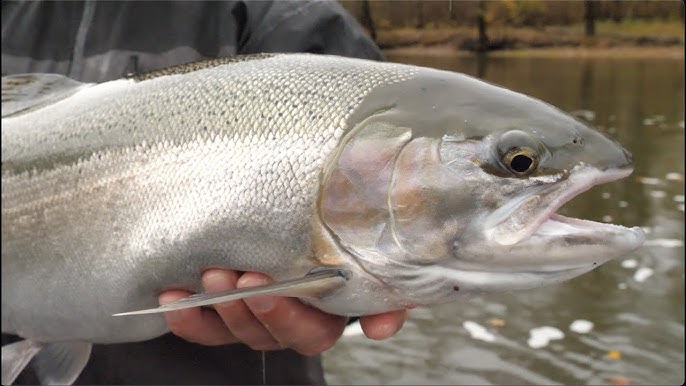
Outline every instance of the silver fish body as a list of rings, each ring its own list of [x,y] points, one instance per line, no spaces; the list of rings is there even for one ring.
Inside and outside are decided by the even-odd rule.
[[[414,69],[398,66],[310,56],[279,56],[212,67],[187,74],[166,76],[140,81],[127,79],[84,88],[73,96],[39,110],[3,120],[2,141],[2,287],[3,330],[42,341],[79,339],[100,342],[119,342],[151,338],[168,331],[160,315],[141,317],[137,320],[111,317],[116,312],[156,305],[156,295],[167,286],[197,289],[201,271],[208,267],[228,267],[239,270],[264,272],[276,279],[301,276],[321,264],[314,259],[310,232],[323,167],[345,133],[347,120],[372,88],[410,78]],[[38,319],[41,323],[26,323]]]
[[[199,291],[201,272],[209,266],[263,272],[278,281],[301,277],[318,268],[341,267],[353,273],[346,287],[302,299],[326,311],[343,315],[370,314],[415,305],[450,301],[474,293],[528,288],[567,280],[639,247],[644,238],[641,230],[564,218],[553,213],[571,197],[596,184],[629,175],[632,158],[620,145],[541,101],[460,74],[404,65],[304,54],[289,54],[214,62],[95,85],[73,84],[56,99],[2,116],[2,330],[39,342],[79,341],[110,343],[150,339],[168,331],[162,316],[112,317],[116,312],[155,307],[159,292],[170,287]]]

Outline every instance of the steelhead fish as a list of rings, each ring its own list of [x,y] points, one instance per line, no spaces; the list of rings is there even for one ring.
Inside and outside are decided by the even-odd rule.
[[[45,383],[72,383],[87,362],[92,342],[101,344],[147,340],[168,332],[163,315],[116,316],[200,306],[262,293],[296,297],[326,312],[342,315],[372,314],[411,306],[449,302],[471,294],[538,287],[571,279],[639,247],[645,238],[641,229],[568,218],[555,213],[566,201],[595,185],[625,177],[632,172],[632,157],[622,146],[567,114],[539,100],[461,74],[413,66],[307,54],[276,54],[221,59],[189,64],[100,84],[84,84],[59,75],[31,74],[2,77],[2,331],[27,339],[2,348],[2,383],[10,383],[33,356],[38,377]],[[209,266],[261,272],[275,278],[275,285],[217,294],[200,294],[157,309],[157,294],[171,287],[199,292],[201,272]]]

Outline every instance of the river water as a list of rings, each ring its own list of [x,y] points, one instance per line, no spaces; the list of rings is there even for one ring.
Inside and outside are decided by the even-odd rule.
[[[389,57],[393,61],[463,72],[538,98],[580,116],[617,139],[634,155],[635,171],[629,178],[593,188],[565,205],[560,214],[645,228],[648,235],[645,245],[622,261],[612,261],[589,273],[564,284],[532,290],[483,296],[456,303],[412,310],[404,328],[392,338],[379,342],[367,339],[353,326],[333,349],[324,354],[324,364],[328,383],[338,384],[684,384],[684,61],[677,59],[627,59],[459,58],[413,57]]]

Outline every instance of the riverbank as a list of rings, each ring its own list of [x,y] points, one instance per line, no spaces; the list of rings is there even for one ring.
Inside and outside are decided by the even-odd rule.
[[[566,26],[524,27],[495,26],[486,29],[487,41],[487,52],[489,56],[584,57],[662,57],[676,59],[684,59],[684,33],[683,24],[679,21],[651,22],[641,21],[620,22],[597,22],[596,27],[596,34],[591,37],[585,36],[583,26],[579,24]],[[376,38],[377,44],[389,55],[425,55],[456,56],[473,55],[479,46],[476,28],[464,26],[448,28],[424,28],[420,29],[406,28],[389,29],[377,31]]]
[[[625,58],[629,59],[652,58],[660,58],[672,60],[684,60],[684,46],[661,47],[649,46],[647,47],[612,47],[608,48],[590,47],[563,47],[529,48],[491,51],[484,54],[490,57],[528,57],[551,58],[580,58]],[[397,48],[383,49],[384,54],[388,57],[399,56],[427,56],[450,57],[465,57],[477,55],[473,51],[461,50],[451,45],[442,45],[429,46],[414,45]]]

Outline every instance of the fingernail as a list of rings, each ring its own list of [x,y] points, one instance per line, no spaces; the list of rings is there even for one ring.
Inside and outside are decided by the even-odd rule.
[[[245,301],[252,310],[256,312],[264,313],[269,311],[273,308],[275,303],[275,299],[273,296],[265,295],[259,295],[261,296],[256,296],[245,299]]]
[[[207,291],[212,292],[234,289],[234,287],[232,284],[228,273],[220,270],[209,270],[202,276],[203,285]]]
[[[176,310],[177,311],[170,311],[165,313],[165,317],[170,321],[177,321],[181,319],[182,315],[180,311]],[[160,305],[162,305],[170,303],[175,301],[177,299],[173,296],[167,296],[163,294],[159,297],[158,301]]]
[[[381,337],[382,335],[383,339],[390,337],[392,334],[396,332],[396,327],[394,324],[390,323],[385,323],[378,326],[377,327],[377,332]]]
[[[260,295],[243,299],[246,303],[253,311],[262,313],[270,311],[274,306],[276,297],[268,295]],[[254,287],[269,284],[270,282],[267,278],[260,276],[256,277],[251,275],[244,275],[238,280],[237,287],[242,288]]]
[[[177,296],[173,295],[174,294],[162,293],[158,298],[159,305],[162,305],[170,303],[176,301]]]

